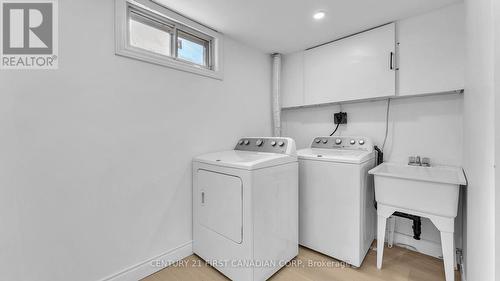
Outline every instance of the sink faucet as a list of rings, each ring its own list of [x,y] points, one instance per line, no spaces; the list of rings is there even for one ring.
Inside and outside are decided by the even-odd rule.
[[[421,166],[428,167],[430,167],[430,158],[426,157],[423,157],[421,162]]]
[[[409,158],[408,165],[415,166],[419,166],[421,165],[421,161],[420,156],[410,156]]]
[[[421,158],[421,157],[417,155],[418,156],[410,156],[409,158],[408,165],[415,166],[419,166],[430,167],[430,158],[426,157]]]

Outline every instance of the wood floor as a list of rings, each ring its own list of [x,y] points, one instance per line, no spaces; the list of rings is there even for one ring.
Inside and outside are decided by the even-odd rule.
[[[273,281],[411,281],[441,281],[445,280],[442,260],[398,247],[390,248],[385,248],[384,253],[383,270],[376,270],[376,251],[370,250],[361,267],[357,269],[349,267],[343,267],[335,260],[306,248],[300,247],[298,256],[294,259],[294,263],[282,269],[269,279]],[[191,255],[176,266],[171,266],[143,279],[142,281],[222,281],[229,280],[213,268],[207,265],[197,255]],[[460,281],[460,275],[456,271],[455,276],[456,281]]]

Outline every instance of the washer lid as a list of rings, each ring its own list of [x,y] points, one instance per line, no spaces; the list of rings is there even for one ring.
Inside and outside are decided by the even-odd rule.
[[[257,152],[243,151],[231,150],[229,151],[225,151],[206,154],[194,158],[194,161],[209,164],[220,166],[240,169],[251,170],[274,166],[280,165],[297,161],[297,157],[285,154]]]
[[[375,153],[371,152],[359,150],[333,149],[307,148],[296,151],[299,159],[323,161],[358,164],[363,163],[375,157]]]

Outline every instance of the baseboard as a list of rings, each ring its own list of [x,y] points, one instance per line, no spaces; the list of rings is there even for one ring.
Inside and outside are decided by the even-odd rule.
[[[410,245],[416,248],[418,252],[431,256],[438,258],[442,258],[442,249],[441,245],[442,244],[427,240],[420,239],[422,240],[416,240],[411,236],[396,232],[394,234],[394,243],[395,247],[398,243],[403,244]]]
[[[137,281],[154,273],[161,270],[178,261],[192,254],[192,241],[189,241],[167,252],[157,256],[135,265],[123,271],[103,279],[100,281]]]

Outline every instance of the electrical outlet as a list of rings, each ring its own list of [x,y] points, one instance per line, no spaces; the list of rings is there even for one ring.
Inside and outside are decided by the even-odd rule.
[[[334,124],[347,124],[347,113],[345,112],[334,113]]]

